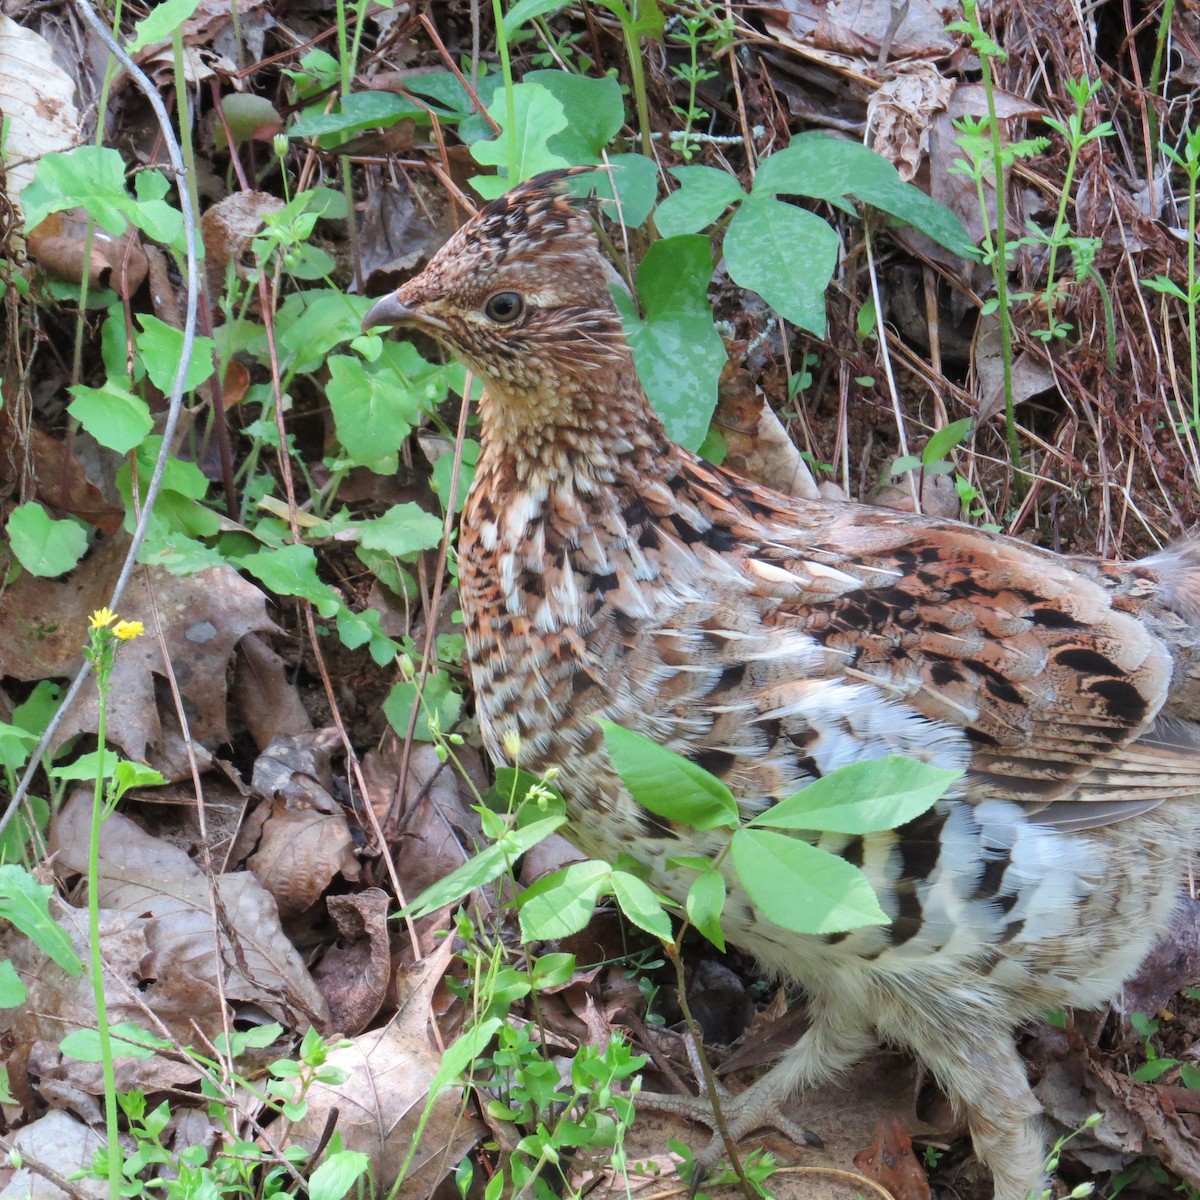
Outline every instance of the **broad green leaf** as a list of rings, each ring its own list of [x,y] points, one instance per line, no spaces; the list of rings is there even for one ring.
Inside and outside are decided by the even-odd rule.
[[[444,1051],[439,1067],[428,1088],[428,1095],[431,1100],[455,1078],[467,1074],[468,1070],[481,1055],[503,1023],[500,1017],[491,1017],[470,1028]]]
[[[442,539],[443,521],[411,501],[390,507],[381,517],[354,523],[361,545],[367,549],[383,551],[401,559],[415,555],[422,551],[436,548]]]
[[[371,1164],[370,1157],[364,1152],[352,1150],[339,1150],[328,1154],[308,1177],[305,1189],[310,1200],[343,1200],[356,1182],[366,1174]]]
[[[540,820],[520,828],[511,828],[502,837],[433,885],[425,890],[408,905],[407,914],[415,918],[424,916],[467,895],[472,891],[484,886],[505,873],[517,858],[555,832],[565,823],[566,817],[561,815]]]
[[[513,95],[515,126],[508,129],[508,104],[503,92],[498,92],[487,112],[501,128],[501,135],[490,141],[475,142],[469,149],[476,162],[501,168],[502,174],[495,176],[476,176],[469,181],[485,199],[493,199],[517,184],[543,171],[570,165],[565,158],[549,150],[547,141],[568,126],[562,103],[542,85],[521,83],[514,86]],[[509,179],[510,163],[515,169],[515,175]]]
[[[534,989],[541,990],[562,986],[570,982],[575,972],[577,958],[574,954],[563,952],[553,952],[540,955],[534,960],[531,978]]]
[[[740,286],[756,292],[787,320],[821,338],[826,328],[825,293],[837,262],[839,237],[828,223],[811,212],[777,200],[753,195],[742,202],[729,225],[723,244],[726,265],[731,278]]]
[[[342,604],[337,591],[317,577],[317,558],[310,546],[289,544],[274,550],[263,550],[251,555],[242,556],[234,561],[236,565],[249,571],[269,589],[278,595],[298,596],[311,602],[322,617],[328,618],[334,616]]]
[[[738,826],[739,813],[735,799],[724,784],[695,763],[657,744],[649,738],[603,719],[599,721],[603,729],[606,748],[615,769],[635,801],[654,814],[699,829]]]
[[[108,800],[109,805],[115,804],[132,788],[162,786],[167,782],[165,778],[159,771],[144,764],[128,760],[120,759],[112,773],[115,786],[114,793]]]
[[[610,890],[612,873],[611,865],[594,859],[571,864],[544,877],[520,894],[517,900],[522,937],[526,940],[551,940],[567,937],[582,930],[591,918],[599,898]]]
[[[444,670],[428,673],[422,686],[414,735],[417,740],[432,741],[431,718],[435,717],[441,733],[449,732],[458,720],[462,706],[462,697]],[[394,731],[402,738],[406,737],[413,706],[419,702],[416,681],[401,681],[394,685],[383,704],[383,711]]]
[[[974,423],[971,418],[964,418],[953,422],[936,431],[929,439],[922,453],[922,461],[927,465],[941,460],[968,436]]]
[[[765,917],[786,929],[813,935],[844,932],[866,925],[889,923],[865,875],[845,860],[813,846],[795,836],[755,827],[737,830],[732,838],[731,857],[744,890]]]
[[[658,167],[653,160],[637,153],[625,153],[608,155],[609,173],[599,173],[595,186],[597,197],[610,201],[607,210],[614,220],[620,218],[628,228],[640,228],[654,208],[658,185]],[[613,199],[620,199],[619,211]]]
[[[21,201],[26,217],[26,230],[32,230],[51,213],[81,206],[107,231],[116,236],[125,234],[135,201],[125,187],[125,164],[119,152],[110,148],[85,145],[68,152],[46,154],[37,165],[35,177],[22,192]]]
[[[51,766],[47,772],[52,779],[69,782],[95,780],[102,768],[103,778],[108,779],[114,776],[118,765],[122,761],[116,752],[109,750],[103,751],[103,764],[101,764],[101,752],[97,750],[83,754],[69,763]]]
[[[88,535],[82,526],[71,520],[54,521],[36,501],[30,501],[13,509],[7,524],[7,533],[13,553],[24,568],[33,575],[40,577],[54,577],[64,574],[76,565],[87,549]]]
[[[728,206],[744,198],[745,194],[738,180],[730,172],[707,166],[696,165],[671,168],[671,172],[680,182],[680,188],[664,199],[655,210],[654,220],[659,233],[665,238],[686,234],[700,233],[718,219]]]
[[[704,441],[717,400],[717,383],[727,357],[723,342],[715,327],[706,294],[712,271],[711,249],[707,239],[695,234],[656,241],[649,249],[638,271],[638,293],[642,308],[640,316],[623,290],[613,291],[635,359],[639,379],[671,438],[691,450]]]
[[[280,307],[277,318],[278,344],[288,357],[287,365],[299,373],[310,373],[324,365],[331,349],[343,342],[349,341],[359,334],[362,320],[372,301],[365,297],[348,295],[332,289],[310,289],[290,294]],[[381,432],[386,437],[391,432],[386,429]]]
[[[68,388],[74,399],[67,410],[98,443],[121,454],[127,453],[139,444],[154,426],[147,402],[111,377],[101,388],[91,388],[80,384]]]
[[[23,769],[33,748],[39,740],[37,735],[17,726],[0,721],[0,766],[15,772]]]
[[[152,44],[171,40],[174,32],[193,16],[199,5],[199,0],[162,0],[150,8],[149,14],[134,26],[134,37],[126,46],[126,50],[132,55]]]
[[[720,921],[723,914],[727,891],[725,880],[720,871],[710,868],[701,871],[692,884],[686,898],[685,910],[692,925],[721,951],[725,951],[725,943]]]
[[[328,113],[315,109],[305,113],[288,128],[289,137],[314,139],[348,135],[369,129],[387,128],[406,118],[425,124],[429,123],[428,109],[406,97],[390,92],[375,90],[352,92],[341,100],[336,110]],[[454,120],[455,114],[448,112],[438,114],[440,120]]]
[[[757,197],[787,194],[821,198],[853,214],[854,209],[845,198],[850,195],[908,223],[962,257],[977,259],[977,252],[960,220],[949,210],[912,185],[902,181],[892,163],[861,143],[840,139],[816,130],[796,136],[789,147],[767,158],[756,176],[752,193]]]
[[[568,125],[547,139],[546,148],[550,153],[560,156],[570,165],[585,165],[599,162],[601,152],[620,131],[624,123],[624,105],[619,82],[613,77],[594,78],[557,70],[537,70],[524,75],[522,85],[538,85],[544,87],[561,105]]]
[[[340,640],[348,649],[356,649],[364,645],[369,645],[369,652],[378,666],[386,666],[393,661],[401,647],[382,631],[380,613],[374,609],[365,609],[360,613],[354,613],[343,605],[336,614],[336,624]]]
[[[7,959],[0,962],[0,1008],[12,1008],[25,1004],[27,997],[27,990],[11,961]]]
[[[179,369],[183,348],[183,332],[148,314],[138,314],[137,319],[143,329],[135,337],[136,347],[151,380],[163,393],[170,393]],[[185,391],[192,391],[214,374],[212,338],[196,337],[184,384]]]
[[[502,24],[504,36],[509,39],[527,22],[541,16],[549,15],[569,6],[575,0],[520,0],[512,5],[504,16]]]
[[[614,870],[611,877],[611,883],[613,895],[625,916],[636,925],[662,941],[670,943],[673,939],[671,921],[661,901],[651,888],[639,878],[627,872]]]
[[[943,769],[902,756],[887,756],[844,766],[813,782],[756,817],[749,825],[786,829],[816,830],[848,834],[861,834],[895,828],[915,818],[932,806],[961,775],[961,771]]]
[[[6,919],[71,976],[78,976],[81,971],[81,963],[65,930],[54,920],[49,911],[49,900],[54,888],[48,884],[41,884],[23,867],[13,864],[0,865],[0,918]]]
[[[111,1048],[114,1058],[146,1059],[154,1056],[157,1051],[171,1049],[171,1042],[155,1035],[131,1022],[121,1022],[110,1027]],[[69,1057],[86,1062],[102,1062],[103,1056],[98,1030],[80,1029],[68,1034],[59,1044],[62,1052]]]
[[[394,473],[398,463],[397,453],[423,412],[435,410],[462,377],[461,369],[427,362],[410,342],[385,342],[377,360],[368,364],[356,356],[334,356],[327,360],[330,376],[327,392],[339,441],[354,462],[382,474]]]

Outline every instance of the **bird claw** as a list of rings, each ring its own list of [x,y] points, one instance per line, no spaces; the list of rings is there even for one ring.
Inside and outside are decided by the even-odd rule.
[[[800,1126],[783,1113],[781,1102],[771,1089],[752,1086],[743,1093],[732,1095],[723,1091],[717,1096],[729,1141],[736,1144],[759,1129],[774,1129],[800,1147],[822,1148],[824,1143],[818,1135]],[[693,1159],[692,1192],[698,1187],[701,1180],[715,1168],[726,1149],[726,1136],[722,1132],[708,1095],[686,1096],[642,1092],[635,1099],[635,1106],[653,1111],[669,1113],[705,1126],[713,1135],[707,1147]]]

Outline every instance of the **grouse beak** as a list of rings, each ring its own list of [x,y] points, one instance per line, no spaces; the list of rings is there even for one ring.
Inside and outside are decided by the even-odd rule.
[[[443,321],[426,313],[419,308],[405,304],[399,298],[399,292],[393,292],[379,299],[368,311],[362,321],[361,330],[365,332],[374,327],[397,327],[409,325],[420,327],[432,332],[448,329]]]

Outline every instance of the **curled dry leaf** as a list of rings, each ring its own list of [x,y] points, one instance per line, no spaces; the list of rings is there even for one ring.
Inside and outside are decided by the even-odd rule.
[[[890,78],[886,79],[868,101],[868,123],[874,130],[872,148],[893,162],[903,180],[912,181],[928,148],[930,122],[935,114],[945,110],[955,88],[955,82],[944,77],[933,63],[919,60],[910,63],[898,64]]]
[[[377,1014],[386,996],[391,973],[391,958],[387,911],[391,900],[381,888],[369,888],[358,894],[328,897],[327,908],[338,930],[338,943],[329,949],[312,973],[329,1006],[332,1028],[347,1035],[360,1033]]]
[[[339,874],[348,881],[357,881],[361,875],[351,833],[342,810],[327,814],[310,810],[293,811],[273,801],[261,828],[258,849],[247,861],[247,867],[274,898],[283,919],[299,915],[316,903],[332,880]]]
[[[264,751],[276,737],[305,734],[313,728],[295,684],[290,680],[286,662],[263,638],[251,632],[239,642],[231,699],[259,749]]]
[[[333,1109],[338,1113],[337,1129],[347,1148],[368,1154],[378,1190],[392,1187],[408,1154],[414,1132],[427,1104],[429,1089],[441,1063],[441,1050],[431,1041],[429,1016],[431,996],[444,975],[452,953],[451,939],[444,939],[436,952],[412,967],[404,986],[404,999],[394,1020],[384,1028],[355,1037],[348,1046],[331,1051],[328,1062],[350,1073],[345,1083],[332,1087],[317,1083],[307,1091],[308,1111],[292,1128],[290,1140],[311,1149],[317,1144]],[[440,1091],[405,1179],[402,1195],[426,1196],[487,1132],[479,1121],[465,1112],[462,1089],[451,1086]]]
[[[283,933],[276,903],[250,872],[225,873],[209,881],[184,852],[146,833],[121,813],[112,813],[103,825],[100,848],[100,902],[107,908],[134,915],[145,924],[146,952],[145,970],[163,985],[181,990],[214,991],[219,966],[227,999],[254,1002],[290,1028],[328,1028],[328,1009],[296,949]],[[91,797],[81,790],[74,794],[52,824],[52,843],[58,869],[82,874],[86,869]],[[221,935],[219,947],[214,937],[213,907]]]
[[[1005,409],[1003,356],[1000,324],[996,314],[981,317],[975,342],[973,364],[978,380],[976,393],[979,398],[977,419],[980,425]],[[1012,363],[1011,373],[1014,406],[1055,387],[1054,373],[1045,359],[1028,349],[1017,354]]]
[[[130,225],[121,236],[113,236],[95,223],[89,230],[89,218],[85,210],[78,208],[50,214],[28,235],[29,252],[44,272],[57,279],[79,284],[86,277],[92,287],[113,288],[121,297],[128,298],[140,288],[148,273],[148,258],[141,245],[137,230]]]
[[[728,449],[724,465],[736,472],[785,494],[806,499],[816,499],[819,493],[810,469],[767,400],[765,393],[755,384],[749,372],[736,369],[725,373],[720,381],[718,404],[713,421],[727,440]]]
[[[254,191],[234,193],[206,209],[201,219],[201,231],[210,286],[216,289],[213,294],[219,295],[224,288],[227,266],[233,261],[239,278],[245,279],[254,265],[250,249],[252,240],[262,228],[264,215],[278,213],[284,206],[280,199],[268,193]]]
[[[289,736],[276,737],[256,760],[252,775],[252,788],[266,799],[279,801],[292,809],[313,809],[330,813],[339,811],[339,807],[332,794],[333,778],[331,759],[333,754],[341,745],[340,735],[333,726]]]

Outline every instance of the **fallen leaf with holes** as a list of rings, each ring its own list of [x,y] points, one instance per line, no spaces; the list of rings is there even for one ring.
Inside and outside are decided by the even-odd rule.
[[[427,1105],[429,1089],[442,1063],[442,1053],[431,1040],[429,1015],[432,995],[446,972],[453,950],[451,939],[444,939],[438,950],[403,973],[402,999],[396,1017],[385,1027],[357,1036],[350,1045],[331,1051],[327,1063],[350,1073],[346,1081],[336,1086],[315,1083],[307,1092],[308,1112],[292,1127],[288,1141],[312,1149],[318,1142],[333,1111],[337,1111],[337,1130],[347,1148],[368,1154],[376,1188],[385,1191],[397,1181],[410,1148],[412,1137]],[[436,1185],[488,1131],[482,1123],[465,1112],[462,1089],[450,1085],[437,1094],[419,1145],[404,1178],[403,1195],[420,1196],[432,1194]]]
[[[932,1194],[924,1169],[914,1153],[911,1139],[898,1119],[894,1116],[889,1120],[878,1124],[872,1143],[854,1156],[853,1165],[866,1176],[884,1186],[896,1200],[931,1200]]]
[[[276,901],[281,917],[285,919],[301,914],[318,901],[333,879],[339,875],[347,881],[356,882],[361,876],[352,836],[342,809],[329,814],[310,810],[294,811],[272,801],[261,827],[257,851],[247,860],[247,867]]]
[[[331,759],[334,752],[342,747],[341,738],[333,726],[292,735],[275,737],[256,760],[252,773],[253,790],[266,799],[279,801],[292,809],[306,808],[328,813],[339,812],[340,807],[332,796],[333,776]]]
[[[226,873],[209,880],[183,851],[149,834],[119,812],[108,816],[101,831],[99,896],[102,906],[146,920],[145,970],[152,978],[198,995],[215,993],[219,965],[226,999],[255,1003],[291,1029],[328,1028],[328,1009],[296,949],[282,932],[276,902],[248,871]],[[53,821],[51,843],[58,869],[82,874],[86,870],[91,797],[80,789]],[[220,932],[220,947],[214,942],[214,907]]]
[[[387,912],[390,902],[388,894],[378,887],[355,894],[328,897],[327,909],[338,931],[338,942],[328,950],[312,973],[329,1006],[331,1027],[347,1035],[359,1034],[377,1014],[386,996],[391,974],[391,955]]]
[[[955,82],[944,77],[932,62],[919,60],[897,65],[891,77],[883,81],[868,102],[868,125],[875,131],[871,147],[894,163],[903,181],[910,181],[915,177],[928,148],[930,125],[936,113],[944,111],[956,87]]]

